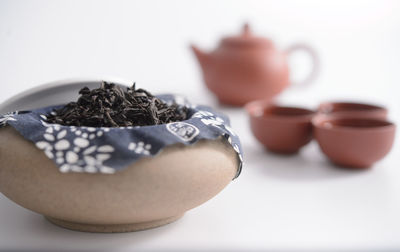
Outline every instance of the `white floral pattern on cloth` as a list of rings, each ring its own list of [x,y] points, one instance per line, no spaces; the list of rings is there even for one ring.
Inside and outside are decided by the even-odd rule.
[[[231,144],[233,148],[238,154],[239,159],[242,164],[244,162],[243,157],[241,153],[240,148],[238,144],[233,142],[232,139],[233,138],[229,135],[227,135],[227,139],[230,144]]]
[[[200,110],[193,115],[192,118],[198,118],[204,125],[208,126],[212,126],[217,128],[223,131],[227,131],[227,134],[224,135],[232,146],[238,155],[241,165],[242,165],[244,161],[242,153],[239,146],[240,142],[239,143],[239,144],[234,140],[232,138],[237,136],[233,129],[229,126],[229,122],[227,122],[223,119],[220,117],[209,111],[204,110]],[[237,141],[239,141],[238,138]]]
[[[84,172],[93,173],[97,172],[106,173],[114,173],[116,170],[103,164],[103,162],[111,158],[111,154],[114,150],[114,147],[107,145],[103,145],[99,146],[90,144],[90,141],[97,137],[101,137],[106,132],[110,129],[98,129],[91,127],[79,127],[79,129],[73,126],[69,127],[63,127],[57,124],[49,124],[44,121],[47,119],[45,115],[40,115],[42,124],[46,129],[43,136],[44,140],[42,141],[36,142],[36,146],[45,152],[46,156],[51,159],[54,159],[59,166],[61,172],[67,172],[71,171],[76,172]],[[68,130],[64,128],[68,128],[69,132],[75,133],[75,138],[71,141],[66,138]]]
[[[144,142],[140,141],[138,143],[132,142],[129,144],[128,149],[135,152],[135,153],[140,154],[146,155],[150,155],[151,147],[152,147],[151,144],[145,144]]]
[[[199,129],[195,126],[191,124],[184,122],[174,122],[166,125],[167,130],[169,131],[173,134],[178,137],[182,140],[186,142],[191,141],[200,133]]]
[[[202,110],[202,111],[197,112],[191,117],[194,118],[199,118],[203,124],[204,124],[208,126],[212,126],[222,128],[226,130],[231,134],[234,136],[236,136],[236,134],[230,126],[220,117],[219,117],[212,113],[211,112]]]
[[[3,115],[0,116],[0,128],[6,126],[8,121],[13,121],[17,120],[13,117],[16,115],[18,115],[18,111],[15,112],[7,113]]]
[[[157,96],[168,103],[174,102],[188,108],[189,119],[183,121],[160,125],[137,127],[102,128],[69,126],[64,126],[56,124],[48,124],[45,116],[61,106],[54,106],[28,111],[9,113],[0,117],[0,125],[9,125],[13,127],[25,138],[33,142],[49,159],[53,160],[61,172],[78,172],[111,174],[129,166],[143,157],[156,155],[166,146],[179,143],[187,145],[191,145],[202,139],[215,139],[222,136],[226,139],[238,155],[239,165],[236,177],[240,174],[243,161],[240,140],[229,125],[229,119],[222,114],[216,112],[208,107],[190,104],[185,98],[169,95]]]

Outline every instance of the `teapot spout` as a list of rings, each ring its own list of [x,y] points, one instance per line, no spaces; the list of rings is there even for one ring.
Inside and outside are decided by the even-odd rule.
[[[197,59],[198,60],[200,65],[204,72],[209,63],[211,58],[209,54],[202,51],[200,49],[193,45],[191,45],[191,48],[195,55]]]

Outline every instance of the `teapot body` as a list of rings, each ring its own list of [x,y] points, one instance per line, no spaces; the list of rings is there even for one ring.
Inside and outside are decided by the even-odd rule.
[[[264,47],[258,48],[250,47],[237,49],[226,47],[220,47],[209,55],[209,62],[202,66],[204,80],[207,86],[218,98],[221,103],[232,105],[240,106],[252,100],[265,99],[271,99],[279,93],[289,85],[289,70],[286,53],[282,53],[271,47]]]

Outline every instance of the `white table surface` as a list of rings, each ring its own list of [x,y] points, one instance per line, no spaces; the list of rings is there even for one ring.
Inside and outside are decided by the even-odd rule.
[[[390,118],[397,123],[400,119],[400,74],[400,3],[396,1],[281,1],[277,2],[237,1],[0,1],[0,102],[30,87],[54,80],[72,77],[88,77],[114,76],[136,81],[138,85],[155,93],[172,92],[187,95],[190,100],[214,106],[231,117],[233,127],[240,136],[245,152],[245,164],[242,175],[213,199],[190,211],[177,222],[155,229],[140,232],[117,234],[97,234],[76,232],[60,228],[49,223],[41,216],[20,207],[1,195],[0,200],[0,251],[21,250],[49,251],[60,250],[129,251],[180,250],[233,250],[326,251],[349,250],[400,251],[400,157],[399,134],[389,155],[370,170],[362,171],[351,171],[336,168],[325,160],[314,141],[297,155],[284,157],[266,153],[252,136],[244,110],[219,106],[212,95],[203,86],[199,69],[188,47],[190,41],[195,41],[204,48],[213,48],[221,35],[236,32],[244,20],[250,21],[257,33],[270,37],[282,48],[297,40],[309,42],[317,48],[323,64],[320,76],[313,86],[289,89],[278,98],[281,103],[316,107],[320,101],[339,99],[363,100],[386,105],[390,110]],[[307,70],[298,58],[291,62],[298,75]]]

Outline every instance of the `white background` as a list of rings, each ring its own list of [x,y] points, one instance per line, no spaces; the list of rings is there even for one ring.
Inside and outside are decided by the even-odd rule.
[[[271,38],[281,50],[299,40],[313,45],[319,54],[322,62],[320,75],[314,85],[303,88],[291,88],[279,97],[279,102],[314,107],[321,101],[339,99],[368,101],[386,105],[390,111],[390,118],[395,122],[400,120],[400,1],[11,1],[0,0],[0,102],[28,88],[50,81],[73,77],[94,77],[113,76],[135,81],[138,85],[155,93],[171,92],[186,95],[193,101],[214,106],[228,114],[232,120],[233,127],[240,135],[245,152],[246,163],[242,175],[211,201],[189,212],[178,222],[156,229],[128,234],[91,234],[65,230],[49,224],[40,216],[16,205],[0,195],[0,250],[51,250],[57,248],[64,250],[84,249],[101,251],[138,250],[251,250],[349,250],[400,250],[400,148],[397,140],[391,153],[370,170],[359,172],[338,169],[330,165],[319,151],[315,142],[305,147],[299,155],[286,158],[266,153],[250,133],[245,112],[240,109],[219,107],[212,94],[205,89],[197,63],[189,48],[192,42],[207,50],[213,49],[222,36],[238,33],[244,21],[248,21],[256,33]],[[299,55],[292,62],[292,69],[298,77],[308,70],[306,58]]]

